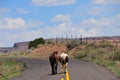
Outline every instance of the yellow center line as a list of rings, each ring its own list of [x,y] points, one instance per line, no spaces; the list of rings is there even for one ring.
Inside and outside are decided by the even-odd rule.
[[[64,80],[64,78],[59,79],[62,80]]]
[[[66,71],[66,80],[70,80],[69,74],[67,68]]]
[[[66,80],[70,80],[69,74],[67,68],[66,71]],[[62,78],[59,80],[64,80],[64,78]]]

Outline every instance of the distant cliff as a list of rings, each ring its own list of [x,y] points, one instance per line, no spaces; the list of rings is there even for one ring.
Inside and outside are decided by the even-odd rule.
[[[20,51],[24,51],[28,49],[29,42],[17,42],[19,43],[15,43],[13,47],[1,47],[0,49],[0,53],[8,53]]]

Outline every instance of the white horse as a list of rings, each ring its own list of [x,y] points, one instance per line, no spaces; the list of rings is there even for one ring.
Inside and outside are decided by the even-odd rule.
[[[66,69],[69,59],[68,58],[68,54],[67,54],[63,52],[60,56],[59,60],[62,66],[61,65],[61,70],[62,74],[66,73]]]

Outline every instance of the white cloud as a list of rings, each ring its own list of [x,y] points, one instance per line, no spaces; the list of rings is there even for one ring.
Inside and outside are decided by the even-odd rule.
[[[8,13],[10,10],[7,8],[0,8],[0,14],[3,13]]]
[[[55,38],[56,36],[59,37],[64,36],[64,38],[67,34],[68,36],[69,37],[70,37],[72,33],[72,35],[81,36],[79,35],[88,36],[96,36],[98,32],[97,33],[96,29],[92,28],[89,30],[85,30],[84,28],[80,28],[82,27],[78,25],[74,25],[69,22],[70,23],[66,22],[64,22],[60,24],[52,27],[48,26],[50,27],[46,27],[42,29],[41,28],[41,32],[45,34],[41,35],[48,38],[52,38],[50,37]]]
[[[81,24],[83,26],[90,26],[101,27],[99,26],[103,27],[107,27],[111,26],[111,20],[110,20],[106,18],[102,18],[98,19],[90,18],[91,19],[83,20]]]
[[[5,35],[3,36],[2,34],[0,40],[0,41],[4,42],[2,43],[6,45],[10,44],[8,45],[10,46],[14,45],[12,44],[16,42],[29,41],[39,37],[50,38],[61,37],[61,36],[65,37],[67,34],[69,38],[70,36],[71,38],[71,33],[73,36],[77,35],[77,37],[80,37],[80,35],[87,36],[93,36],[97,35],[97,33],[96,29],[92,28],[92,29],[86,31],[85,29],[80,27],[81,26],[76,26],[70,23],[62,22],[64,23],[62,23],[58,25],[51,26],[47,26],[41,29],[35,30],[19,30],[19,33],[18,31],[16,32],[17,31],[13,32],[5,32],[7,33],[3,32],[5,33],[1,33]],[[2,40],[5,40],[3,41]]]
[[[2,47],[5,46],[3,47],[8,46],[2,42],[0,42],[0,47]]]
[[[112,17],[106,17],[108,18],[104,17],[97,19],[93,18],[87,19],[82,21],[81,24],[83,26],[89,26],[102,27],[114,27],[112,28],[117,27],[119,27],[120,25],[119,21],[120,23],[120,14],[117,15]]]
[[[76,2],[76,0],[32,0],[32,4],[38,6],[52,6],[65,5],[72,4]]]
[[[99,4],[120,4],[120,0],[91,0],[94,2],[92,3]]]
[[[66,22],[70,21],[70,16],[68,15],[64,15],[58,14],[60,15],[56,15],[52,20],[54,22],[56,22],[61,21]]]
[[[90,15],[98,15],[103,14],[106,10],[107,12],[106,7],[104,9],[101,5],[101,7],[94,6],[92,7],[91,7],[84,12],[83,14],[87,15],[85,14]]]
[[[96,30],[98,34],[103,36],[104,35],[119,35],[120,29],[120,22],[119,24],[120,20],[120,14],[117,15],[112,17],[105,17],[97,19],[93,18],[87,19],[82,21],[82,23],[81,21],[79,25],[83,28],[85,29],[86,28],[88,30],[92,29],[96,29]]]
[[[20,18],[4,18],[0,20],[0,38],[1,36],[0,41],[1,43],[0,44],[1,48],[3,46],[11,46],[16,42],[27,41],[32,40],[37,37],[40,37],[40,34],[44,34],[39,30],[37,30],[35,29],[39,27],[44,24],[40,21],[30,20],[25,21],[24,19]],[[31,30],[34,29],[33,31]]]
[[[33,20],[29,20],[27,21],[26,22],[26,23],[29,28],[34,28],[39,27],[45,24],[46,23],[44,23],[40,21]]]
[[[25,14],[29,13],[29,11],[23,8],[17,8],[17,12],[21,14]]]
[[[40,37],[41,33],[42,34],[40,30],[36,30],[30,31],[32,30],[28,31],[30,30],[23,30],[15,31],[15,30],[12,32],[7,31],[1,32],[0,33],[1,34],[0,37],[1,35],[0,42],[0,47],[7,46],[13,46],[14,43],[19,42],[29,41],[34,39]]]
[[[111,14],[112,13],[119,10],[119,7],[118,9],[116,8],[115,10],[113,6],[102,6],[98,5],[86,6],[85,4],[84,9],[83,7],[82,9],[80,5],[74,12],[73,10],[74,14],[79,15],[82,17],[85,16],[94,16],[98,17],[102,16],[109,15],[109,12]]]
[[[0,30],[4,29],[5,30],[17,30],[21,29],[34,28],[39,27],[44,24],[45,23],[43,23],[40,21],[31,20],[25,21],[24,19],[17,17],[19,18],[4,18],[0,20]]]
[[[0,19],[6,15],[6,14],[10,12],[11,11],[7,8],[0,8]]]
[[[96,18],[91,18],[83,20],[77,24],[73,24],[73,23],[69,21],[70,22],[63,22],[57,25],[51,25],[45,26],[41,28],[35,29],[35,30],[30,28],[28,31],[28,29],[24,30],[19,29],[19,32],[8,32],[4,34],[5,33],[0,32],[1,36],[0,41],[3,42],[0,46],[2,45],[6,45],[11,43],[25,41],[29,41],[39,37],[49,38],[62,37],[60,36],[66,37],[67,34],[69,38],[70,36],[71,38],[71,33],[74,36],[80,37],[80,35],[85,36],[83,37],[88,36],[103,36],[110,35],[108,36],[113,35],[111,36],[115,35],[119,35],[120,29],[120,14],[117,15],[112,17],[106,17],[100,18],[94,19]],[[22,24],[23,23],[27,25],[29,23],[27,23],[28,21],[23,20],[23,22],[22,21],[21,19]],[[32,23],[34,23],[34,21],[29,21]],[[35,25],[40,25],[37,23],[35,23]]]
[[[17,29],[25,28],[26,27],[25,22],[22,18],[5,18],[1,20],[0,21],[0,29],[14,29],[12,30]]]

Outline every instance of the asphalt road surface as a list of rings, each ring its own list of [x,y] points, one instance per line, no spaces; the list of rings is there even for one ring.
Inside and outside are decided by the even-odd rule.
[[[120,79],[119,79],[116,77],[109,71],[105,68],[101,66],[94,64],[86,62],[75,60],[73,60],[73,59],[69,61],[67,69],[68,71],[69,80],[116,80],[120,80]],[[38,59],[16,59],[21,61],[25,63],[26,63],[27,69],[24,71],[23,72],[21,76],[14,79],[12,80],[68,80],[66,77],[66,75],[62,75],[60,72],[60,67],[58,67],[58,74],[56,75],[51,75],[51,68],[49,62],[50,61]],[[59,64],[58,66],[60,66]]]

